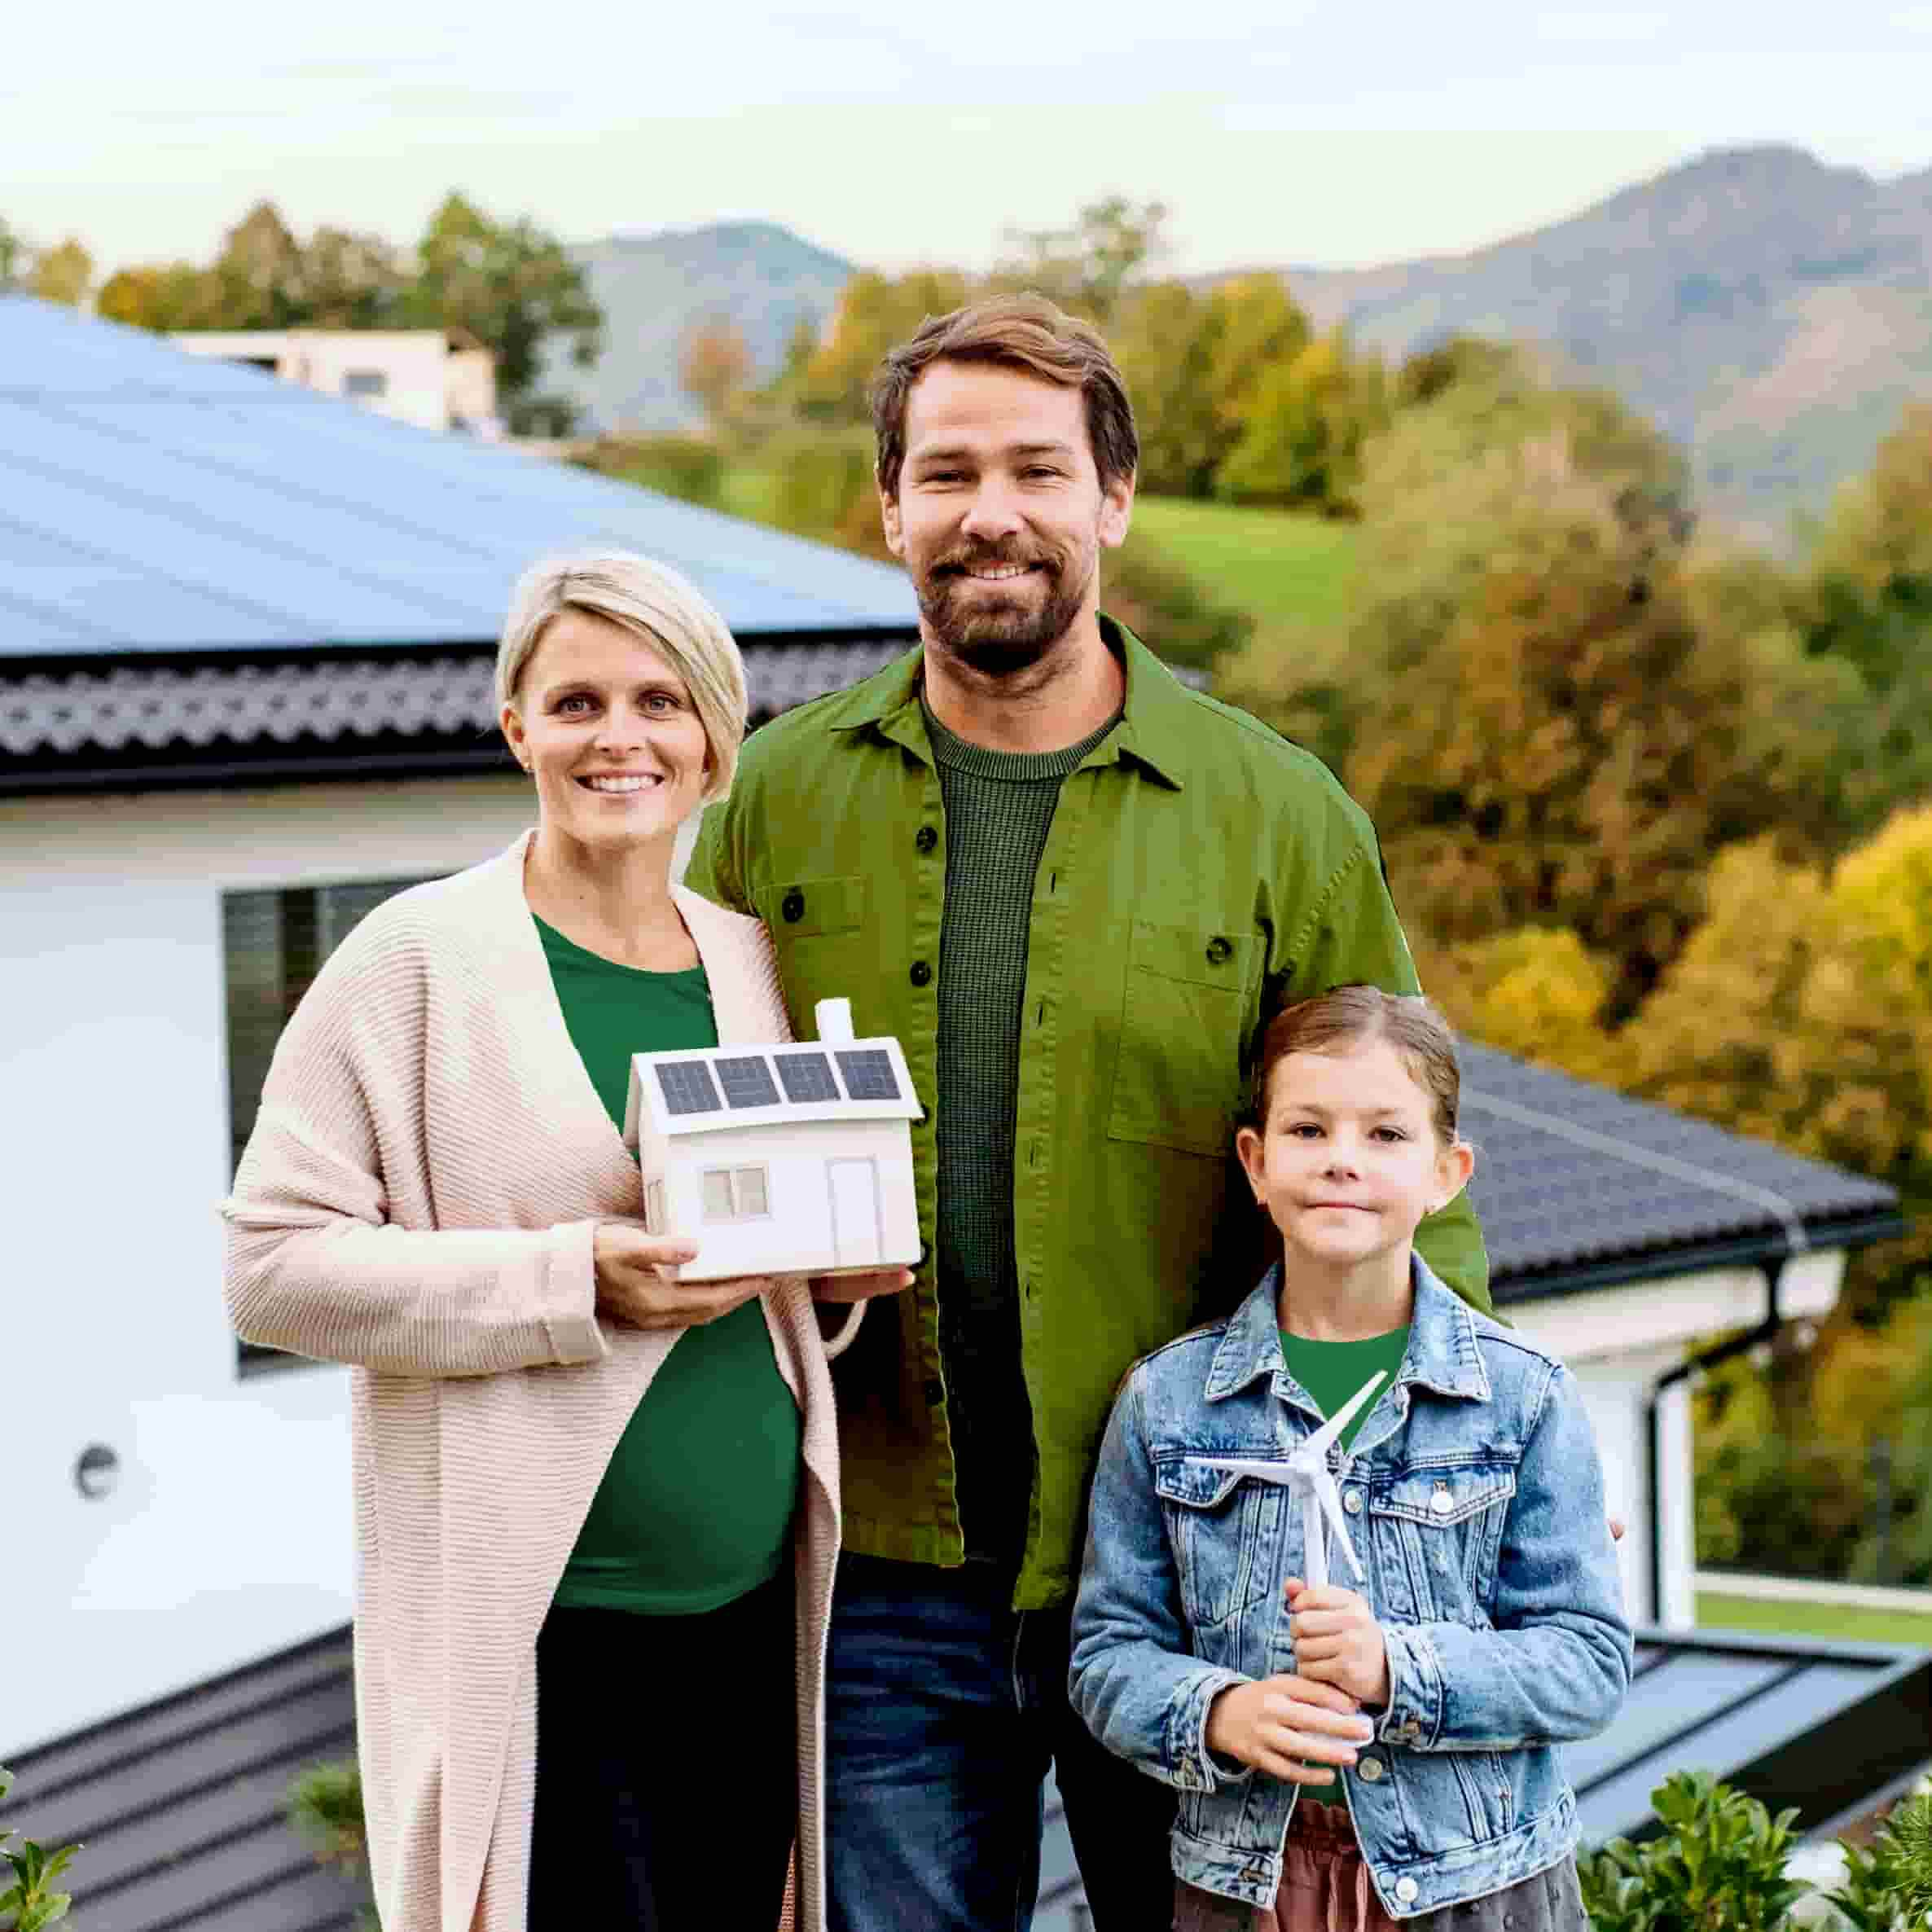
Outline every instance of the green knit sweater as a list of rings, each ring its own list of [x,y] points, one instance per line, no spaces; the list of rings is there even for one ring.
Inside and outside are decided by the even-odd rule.
[[[937,991],[937,1259],[946,1420],[956,1467],[957,1503],[968,1560],[1016,1569],[1027,1534],[1034,1478],[1033,1428],[1021,1360],[1013,1222],[1013,1168],[1019,1047],[1027,964],[1027,934],[1036,873],[1064,780],[1117,725],[1117,715],[1082,742],[1050,753],[1016,754],[977,747],[948,731],[927,709],[924,720],[937,768],[945,815],[946,871]]]

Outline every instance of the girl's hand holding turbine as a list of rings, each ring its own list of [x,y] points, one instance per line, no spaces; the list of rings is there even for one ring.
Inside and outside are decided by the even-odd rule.
[[[1387,1704],[1390,1690],[1385,1639],[1368,1600],[1359,1592],[1337,1586],[1310,1587],[1298,1577],[1289,1577],[1284,1585],[1297,1670],[1301,1677],[1339,1688],[1363,1704],[1380,1706]]]
[[[1359,1745],[1372,1739],[1372,1726],[1356,1713],[1353,1700],[1331,1687],[1289,1674],[1232,1686],[1217,1694],[1210,1708],[1205,1735],[1209,1750],[1291,1783],[1327,1785],[1334,1781],[1333,1765],[1354,1766]]]

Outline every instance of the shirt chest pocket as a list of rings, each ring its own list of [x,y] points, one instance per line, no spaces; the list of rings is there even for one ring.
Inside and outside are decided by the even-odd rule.
[[[1155,1457],[1153,1476],[1190,1624],[1200,1630],[1238,1617],[1269,1594],[1272,1585],[1272,1553],[1278,1538],[1281,1491],[1275,1486],[1237,1477],[1220,1463],[1180,1451]]]
[[[851,996],[861,1031],[876,1028],[877,1017],[866,996],[878,973],[877,946],[872,946],[872,968],[860,979],[869,909],[868,880],[862,876],[782,880],[762,888],[754,894],[754,906],[773,941],[795,1030],[803,1038],[816,1036],[812,1008],[817,999]]]
[[[1107,1131],[1110,1138],[1149,1143],[1209,1155],[1225,1155],[1231,1148],[1234,1123],[1244,1101],[1241,1061],[1251,977],[1259,943],[1254,934],[1135,920],[1130,932],[1120,1028]]]
[[[1451,1621],[1482,1627],[1489,1623],[1502,1535],[1516,1485],[1512,1470],[1486,1464],[1425,1467],[1402,1472],[1372,1488],[1368,1505],[1382,1600],[1391,1614],[1403,1621]]]

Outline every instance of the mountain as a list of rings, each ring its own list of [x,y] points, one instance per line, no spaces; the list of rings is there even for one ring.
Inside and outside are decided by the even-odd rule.
[[[1320,323],[1345,323],[1358,341],[1397,356],[1459,330],[1528,340],[1552,347],[1574,375],[1616,389],[1692,448],[1706,507],[1721,520],[1776,542],[1787,533],[1793,512],[1822,510],[1838,484],[1864,468],[1908,398],[1932,395],[1932,169],[1886,182],[1784,145],[1715,151],[1614,195],[1573,217],[1481,250],[1358,271],[1284,270],[1299,299]]]
[[[722,316],[733,322],[746,338],[761,378],[775,372],[798,320],[822,324],[853,265],[773,222],[739,222],[649,235],[615,236],[571,249],[607,319],[607,345],[596,366],[573,368],[560,352],[547,358],[540,387],[568,394],[585,409],[586,428],[656,431],[689,427],[700,414],[679,386],[678,364],[682,344],[692,326]]]

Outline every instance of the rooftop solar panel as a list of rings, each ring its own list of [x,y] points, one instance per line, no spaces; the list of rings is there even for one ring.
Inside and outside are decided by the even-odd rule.
[[[675,1117],[720,1110],[722,1104],[707,1062],[695,1060],[656,1062],[655,1070],[668,1113]]]
[[[768,1063],[762,1056],[717,1059],[713,1064],[728,1106],[735,1109],[778,1104],[780,1098]]]
[[[865,1049],[838,1052],[836,1056],[849,1098],[855,1100],[896,1100],[900,1097],[890,1055],[880,1049]]]
[[[838,1100],[840,1096],[827,1056],[823,1053],[793,1053],[777,1056],[775,1063],[788,1098],[797,1103]]]
[[[539,552],[570,546],[619,547],[663,559],[691,577],[740,634],[911,632],[915,614],[908,584],[897,569],[513,449],[419,429],[257,372],[190,354],[156,337],[24,296],[0,296],[0,521],[58,570],[64,544],[81,551],[101,587],[77,623],[59,585],[47,580],[18,595],[26,608],[0,628],[0,656],[50,649],[60,654],[352,643],[399,647],[494,642],[514,577]]]

